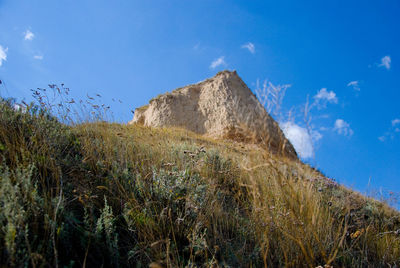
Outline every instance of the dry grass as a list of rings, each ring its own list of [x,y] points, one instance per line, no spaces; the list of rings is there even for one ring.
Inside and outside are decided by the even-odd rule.
[[[336,267],[383,267],[400,265],[400,214],[386,205],[351,191],[326,178],[319,172],[299,162],[275,156],[257,147],[238,143],[211,140],[180,129],[160,129],[100,122],[65,126],[44,112],[29,107],[28,112],[14,111],[11,103],[1,103],[0,126],[0,155],[2,160],[0,182],[0,261],[3,266],[82,266],[93,267],[108,266],[195,267],[315,267],[319,265],[332,265]]]

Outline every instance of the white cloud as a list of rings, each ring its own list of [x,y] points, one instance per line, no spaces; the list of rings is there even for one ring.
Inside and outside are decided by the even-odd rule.
[[[321,137],[323,137],[321,133],[317,131],[312,131],[311,136],[312,136],[312,140],[314,141],[318,141],[319,140],[323,138]]]
[[[377,65],[380,67],[384,67],[388,70],[390,69],[391,65],[391,57],[389,56],[384,56],[381,60],[381,64]]]
[[[346,136],[352,136],[354,133],[352,129],[350,127],[349,123],[341,119],[337,119],[335,122],[334,127],[334,132],[335,130],[338,134]]]
[[[226,65],[226,63],[224,59],[224,56],[222,56],[218,58],[213,61],[210,66],[211,69],[215,69],[217,67],[221,65]]]
[[[359,82],[360,81],[352,81],[348,83],[347,86],[350,87],[350,86],[353,87],[354,90],[359,91],[360,91]]]
[[[14,108],[15,111],[21,111],[23,113],[27,112],[26,111],[26,107],[18,103],[15,103],[13,108]]]
[[[322,126],[323,127],[319,127],[319,130],[322,131],[326,131],[330,130],[330,128]]]
[[[8,48],[3,48],[0,44],[0,66],[2,66],[2,62],[7,60],[7,56]]]
[[[253,43],[249,42],[245,44],[240,47],[243,48],[248,49],[250,53],[254,54],[255,52],[255,47]]]
[[[34,55],[33,58],[37,60],[42,60],[43,59],[43,55]]]
[[[326,88],[322,88],[314,97],[316,101],[318,101],[320,100],[335,103],[339,102],[338,101],[338,98],[337,98],[335,93],[332,91],[327,91],[327,89]]]
[[[33,40],[34,36],[35,36],[34,33],[33,34],[30,30],[26,30],[24,33],[24,38],[25,40],[29,40],[29,41]]]
[[[390,139],[391,140],[393,140],[400,132],[400,119],[398,118],[394,118],[396,119],[391,120],[391,126],[382,136],[378,137],[379,140],[383,142]]]
[[[391,120],[392,126],[396,126],[396,125],[400,124],[400,119],[396,118],[397,119],[393,119],[392,122]]]
[[[298,125],[292,122],[287,122],[280,125],[287,139],[291,142],[295,149],[298,154],[304,159],[313,157],[313,140],[306,128],[301,127]],[[322,138],[321,134],[317,133],[319,134],[315,137],[318,139]]]
[[[14,110],[16,111],[20,111],[24,113],[26,112],[26,107],[22,106],[21,104],[15,103],[13,107]]]

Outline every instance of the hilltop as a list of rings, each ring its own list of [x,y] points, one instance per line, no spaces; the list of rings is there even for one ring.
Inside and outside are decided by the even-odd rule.
[[[220,139],[228,139],[241,142],[256,144],[273,153],[283,155],[293,159],[298,157],[291,143],[286,139],[277,122],[268,114],[263,106],[235,71],[229,71],[225,70],[206,80],[198,83],[180,88],[152,99],[148,105],[136,109],[131,124],[136,123],[156,127],[180,127],[205,136]]]
[[[340,185],[309,166],[299,161],[254,144],[216,138],[175,127],[152,127],[139,124],[124,125],[99,121],[67,125],[62,123],[45,108],[33,105],[16,110],[13,100],[1,100],[0,105],[0,246],[0,266],[17,267],[264,267],[314,267],[321,265],[340,267],[384,267],[400,265],[400,213],[385,204],[364,196]]]

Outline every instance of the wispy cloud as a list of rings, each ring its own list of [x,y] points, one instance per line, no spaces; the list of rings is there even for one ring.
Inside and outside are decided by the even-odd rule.
[[[294,123],[289,121],[280,125],[286,137],[293,145],[296,151],[303,159],[312,158],[313,156],[313,139],[307,130],[307,129],[300,126]],[[319,133],[314,136],[316,140],[322,138],[322,135]]]
[[[215,69],[217,67],[222,65],[226,65],[226,63],[224,59],[224,56],[222,56],[218,58],[213,61],[210,66],[211,69]]]
[[[43,60],[43,55],[34,55],[33,58],[37,60]]]
[[[346,136],[351,136],[355,133],[354,132],[350,127],[349,123],[348,123],[342,119],[338,119],[335,121],[334,128],[334,132],[335,130],[338,134]]]
[[[400,125],[400,119],[396,118],[397,119],[393,119],[391,122],[393,127],[399,125]]]
[[[394,127],[394,131],[395,133],[399,133],[400,131],[400,119],[395,119],[393,120],[392,121],[392,127]]]
[[[391,65],[391,58],[388,54],[386,57],[385,55],[382,59],[381,57],[381,63],[377,65],[380,67],[384,67],[388,70],[390,69]]]
[[[377,138],[382,142],[384,142],[389,139],[394,139],[397,134],[400,133],[400,119],[398,118],[394,118],[396,119],[391,120],[391,127],[387,128],[389,129],[381,136]]]
[[[245,44],[240,47],[243,48],[248,49],[250,53],[254,54],[255,52],[255,47],[253,43],[249,42]]]
[[[196,43],[193,47],[193,50],[199,50],[200,46],[200,43]]]
[[[34,36],[35,36],[34,33],[29,30],[26,30],[24,33],[24,40],[29,40],[29,41],[33,40]]]
[[[348,87],[352,87],[354,90],[359,91],[360,91],[359,82],[360,81],[352,81],[347,84]]]
[[[0,66],[2,66],[3,61],[6,61],[7,60],[7,56],[8,48],[5,48],[0,45]]]
[[[322,88],[314,97],[314,98],[317,102],[320,101],[335,103],[339,102],[338,101],[338,97],[337,99],[335,92],[331,91],[327,91],[327,89],[326,88]]]
[[[26,112],[27,108],[20,104],[16,103],[15,103],[13,107],[14,110],[16,111],[20,111],[24,113]]]
[[[378,137],[378,141],[379,139],[382,143],[383,142],[386,140],[386,136],[382,136]]]

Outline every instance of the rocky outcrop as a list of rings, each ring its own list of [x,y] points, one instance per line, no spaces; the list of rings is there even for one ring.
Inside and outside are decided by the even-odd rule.
[[[285,137],[278,124],[266,111],[256,97],[237,74],[236,72],[224,71],[211,78],[196,84],[186,86],[164,94],[152,99],[148,105],[136,109],[133,120],[128,123],[136,123],[156,127],[171,126],[184,128],[196,133],[219,139],[230,139],[247,143],[254,143],[271,151],[292,158],[298,158],[292,145]]]

